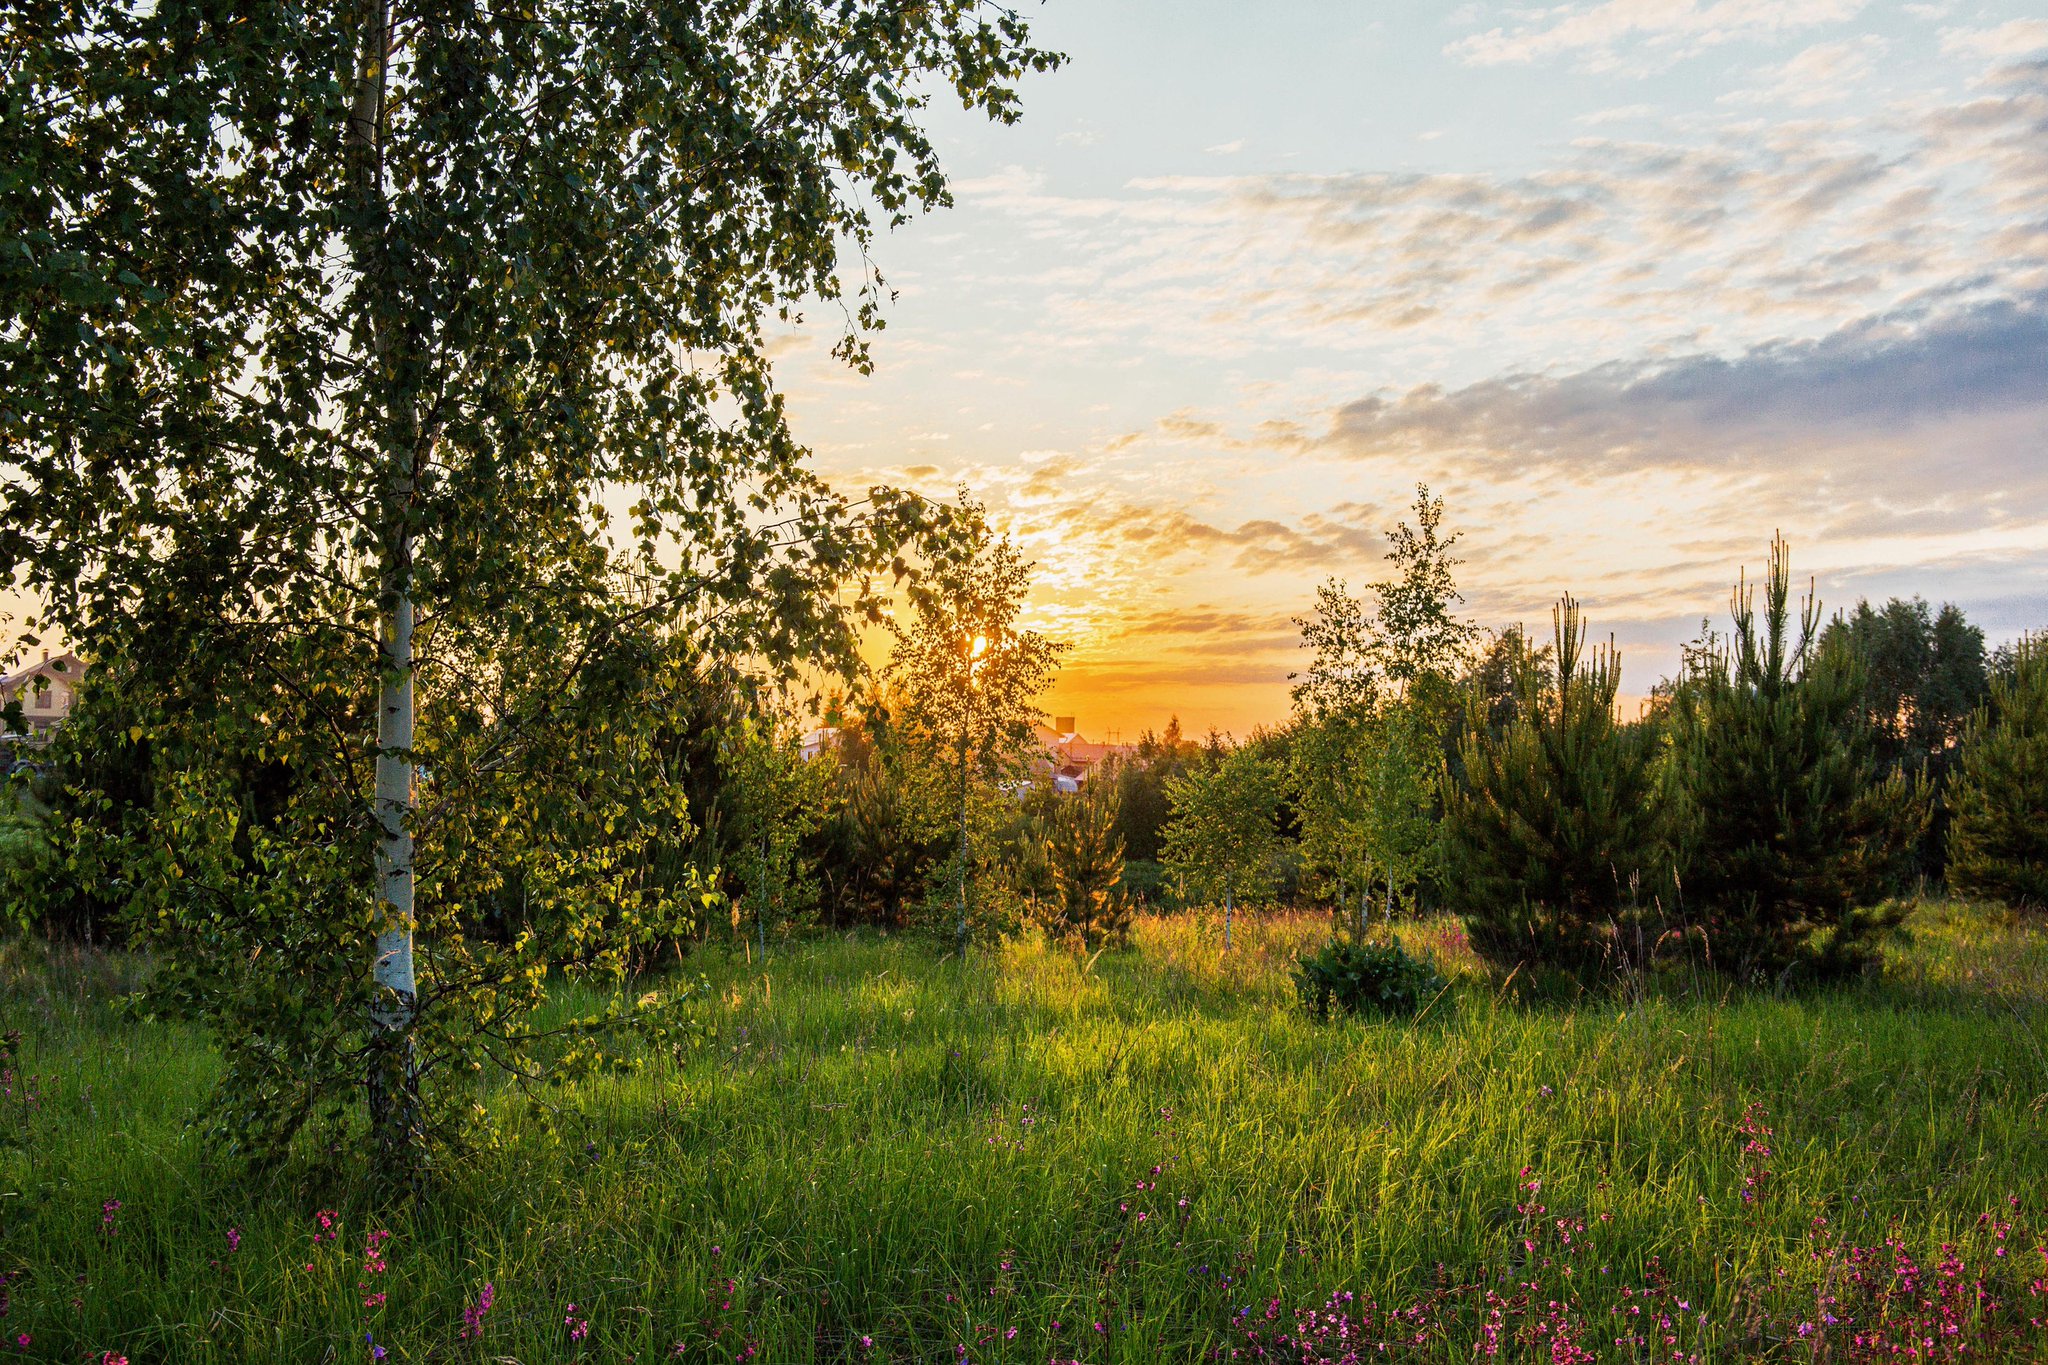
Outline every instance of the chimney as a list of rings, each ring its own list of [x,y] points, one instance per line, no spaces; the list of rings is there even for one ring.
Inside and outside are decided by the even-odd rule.
[[[1054,720],[1054,728],[1057,733],[1063,735],[1077,732],[1076,716],[1057,716]]]
[[[49,649],[45,648],[41,650],[41,661],[47,663],[50,656]]]

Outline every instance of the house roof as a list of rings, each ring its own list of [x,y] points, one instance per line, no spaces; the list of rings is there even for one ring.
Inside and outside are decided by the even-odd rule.
[[[91,666],[73,653],[67,652],[43,660],[10,674],[0,676],[0,694],[11,695],[28,682],[39,676],[53,677],[68,683],[76,683]]]

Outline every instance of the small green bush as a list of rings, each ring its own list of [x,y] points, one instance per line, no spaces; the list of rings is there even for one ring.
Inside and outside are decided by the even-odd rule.
[[[1300,956],[1293,980],[1303,1010],[1318,1022],[1327,1021],[1333,1013],[1393,1017],[1411,1017],[1446,987],[1431,958],[1411,956],[1397,941],[1335,939],[1316,953]]]

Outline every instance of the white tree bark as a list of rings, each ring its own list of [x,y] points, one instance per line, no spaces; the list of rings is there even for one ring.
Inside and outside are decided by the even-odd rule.
[[[416,1001],[413,937],[415,915],[412,836],[408,825],[415,798],[415,766],[412,759],[414,708],[412,640],[415,609],[409,592],[402,590],[384,618],[383,673],[379,693],[378,750],[375,767],[375,815],[379,827],[378,880],[384,918],[375,941],[374,983],[378,991],[373,1015],[379,1028],[390,1032],[409,1029]]]
[[[378,825],[377,871],[380,915],[374,948],[371,1056],[367,1080],[371,1126],[381,1148],[405,1161],[416,1152],[421,1126],[417,1059],[413,1033],[417,1009],[417,984],[414,959],[415,885],[411,820],[416,798],[416,766],[412,756],[415,711],[413,642],[415,609],[410,590],[410,536],[393,549],[401,562],[387,580],[395,585],[384,614],[373,813]]]
[[[968,749],[966,728],[963,723],[959,747],[959,853],[960,861],[957,891],[958,901],[957,946],[963,964],[966,960],[969,938],[968,905],[968,864],[970,853],[968,802]]]
[[[391,429],[381,434],[387,450],[382,492],[378,713],[373,814],[378,833],[376,869],[379,912],[373,952],[370,1055],[366,1079],[372,1130],[385,1150],[400,1153],[413,1149],[419,1126],[417,1067],[412,1032],[418,1004],[414,957],[415,897],[411,818],[415,800],[413,535],[409,524],[420,433],[417,412],[409,400],[394,396]],[[382,205],[382,149],[393,29],[389,0],[364,0],[361,54],[346,137],[365,211]],[[367,338],[377,363],[389,373],[392,341],[385,322],[373,313],[367,320]],[[359,266],[377,273],[382,247],[373,241]]]

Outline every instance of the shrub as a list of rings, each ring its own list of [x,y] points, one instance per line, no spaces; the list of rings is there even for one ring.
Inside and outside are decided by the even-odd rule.
[[[1610,644],[1582,663],[1585,633],[1576,602],[1567,595],[1554,611],[1555,646],[1542,669],[1522,667],[1515,716],[1503,732],[1492,728],[1478,709],[1486,700],[1475,693],[1459,755],[1464,777],[1445,784],[1444,871],[1450,894],[1461,897],[1473,950],[1497,967],[1556,968],[1575,973],[1614,968],[1641,938],[1640,881],[1662,865],[1665,818],[1650,745],[1643,733],[1621,727],[1613,714],[1620,660]]]
[[[1411,956],[1396,940],[1365,940],[1342,938],[1333,940],[1317,952],[1300,956],[1293,980],[1303,1010],[1319,1023],[1336,1014],[1405,1017],[1414,1015],[1447,986],[1430,958]]]
[[[1734,631],[1725,646],[1702,651],[1677,698],[1676,715],[1687,851],[1684,892],[1714,967],[1742,979],[1839,976],[1874,961],[1877,941],[1898,926],[1905,907],[1879,904],[1897,881],[1926,818],[1925,784],[1881,775],[1862,706],[1863,689],[1855,657],[1841,646],[1814,648],[1819,603],[1808,595],[1796,643],[1792,638],[1787,546],[1773,542],[1760,624],[1753,590],[1739,583],[1733,598]]]
[[[1957,893],[1997,900],[2017,909],[2048,910],[2048,637],[2023,640],[2014,652],[2013,667],[1993,680],[1991,704],[1977,712],[1965,733],[1961,755],[1950,782],[1949,879]]]

